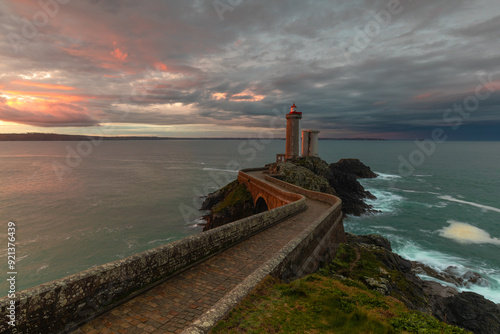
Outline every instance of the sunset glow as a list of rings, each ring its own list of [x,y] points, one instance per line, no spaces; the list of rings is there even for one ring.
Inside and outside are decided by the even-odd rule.
[[[433,3],[409,2],[401,5],[401,13],[392,17],[389,24],[381,24],[370,14],[383,10],[385,5],[366,1],[334,7],[330,1],[318,1],[313,4],[297,3],[293,5],[241,3],[220,15],[211,3],[188,1],[177,4],[152,0],[133,2],[115,2],[108,0],[62,4],[34,34],[28,35],[19,18],[31,18],[44,9],[35,1],[9,1],[1,3],[3,41],[0,53],[0,120],[13,126],[8,130],[26,131],[26,125],[34,132],[63,130],[74,134],[90,131],[104,119],[113,121],[116,131],[144,135],[153,134],[150,127],[170,125],[188,136],[196,136],[189,126],[193,124],[224,124],[227,135],[238,135],[244,126],[250,134],[269,123],[264,116],[272,117],[274,109],[283,110],[295,101],[302,111],[313,116],[304,120],[304,127],[322,126],[322,136],[374,137],[409,139],[429,137],[435,127],[453,129],[456,122],[448,120],[463,116],[447,112],[457,104],[474,103],[473,117],[462,118],[460,131],[452,131],[451,137],[457,139],[500,138],[500,65],[495,41],[497,28],[496,11],[500,5],[481,0],[464,16],[465,4],[448,1]],[[171,128],[163,128],[164,137],[174,134]],[[135,124],[133,131],[121,124]]]

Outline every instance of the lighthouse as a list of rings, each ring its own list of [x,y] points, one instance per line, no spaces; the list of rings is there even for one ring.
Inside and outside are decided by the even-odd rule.
[[[286,154],[276,154],[276,163],[281,163],[300,157],[300,156],[305,157],[309,156],[318,157],[318,136],[319,130],[306,130],[302,131],[302,147],[300,140],[301,139],[300,122],[302,118],[302,112],[297,112],[297,107],[294,102],[291,108],[290,113],[286,114],[287,123],[286,130]]]
[[[286,132],[286,143],[285,160],[293,159],[299,157],[300,147],[300,121],[302,117],[302,113],[297,111],[298,110],[294,102],[289,113],[286,116],[287,121]]]

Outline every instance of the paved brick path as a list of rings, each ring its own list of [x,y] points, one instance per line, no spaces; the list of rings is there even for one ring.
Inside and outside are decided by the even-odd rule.
[[[89,323],[72,332],[74,334],[87,333],[91,334],[106,333],[178,333],[212,306],[222,297],[261,265],[271,258],[274,253],[278,251],[330,207],[325,203],[307,199],[308,209],[240,243],[193,267],[98,317]],[[254,172],[251,176],[257,176]]]

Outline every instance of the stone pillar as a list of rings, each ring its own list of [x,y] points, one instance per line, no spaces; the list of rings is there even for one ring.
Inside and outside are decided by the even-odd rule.
[[[318,133],[321,131],[315,130],[303,130],[302,133],[302,156],[304,157],[309,156],[313,156],[317,157],[318,155]]]
[[[316,130],[309,130],[309,155],[311,156],[318,157],[318,135],[320,131]]]
[[[304,157],[309,155],[310,143],[310,135],[309,130],[303,130],[302,133],[302,148],[301,155]]]
[[[300,120],[302,117],[302,113],[296,111],[296,107],[294,103],[291,109],[290,113],[286,115],[287,122],[286,133],[286,146],[285,159],[287,160],[299,157],[300,151]]]

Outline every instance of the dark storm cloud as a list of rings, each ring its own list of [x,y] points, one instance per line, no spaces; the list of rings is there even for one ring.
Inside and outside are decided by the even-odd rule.
[[[20,52],[16,53],[9,38],[0,39],[0,87],[5,106],[18,111],[18,117],[14,117],[10,108],[9,121],[47,126],[47,119],[54,119],[53,124],[87,125],[99,119],[110,118],[117,122],[154,125],[215,124],[230,126],[267,127],[276,107],[281,112],[294,101],[304,113],[303,126],[320,128],[326,136],[385,136],[393,138],[425,137],[433,127],[453,125],[445,120],[447,111],[474,94],[478,85],[487,85],[489,94],[463,122],[462,129],[499,123],[500,58],[497,33],[499,28],[500,4],[495,0],[468,1],[464,0],[420,1],[401,0],[309,1],[243,1],[238,5],[221,10],[210,1],[139,1],[89,0],[60,5],[58,13],[31,38],[26,38]],[[31,18],[41,8],[33,1],[8,1],[0,4],[2,36],[23,35],[21,17]],[[65,93],[70,102],[24,87],[9,89],[20,78],[75,88]],[[68,109],[53,114],[48,110],[37,110],[35,101],[31,107],[16,108],[8,105],[9,91],[18,95],[27,94]],[[125,111],[128,117],[116,118],[117,111]],[[468,137],[478,132],[468,129]],[[67,119],[73,113],[76,120]]]

